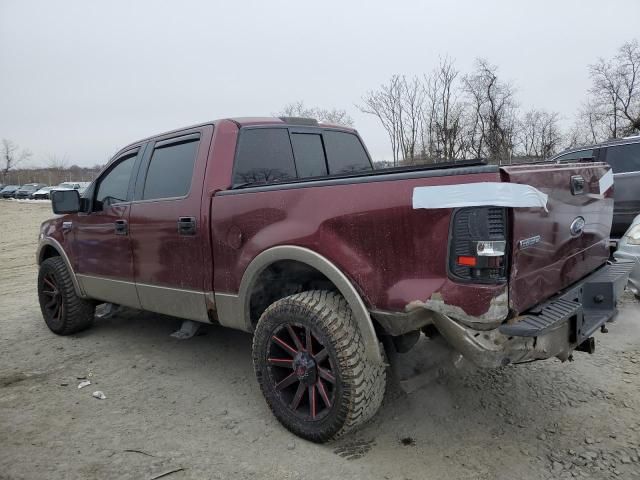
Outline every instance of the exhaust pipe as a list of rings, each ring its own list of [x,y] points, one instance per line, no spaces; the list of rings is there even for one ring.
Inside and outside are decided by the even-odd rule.
[[[586,352],[592,355],[595,351],[595,340],[592,336],[576,347],[576,351]]]

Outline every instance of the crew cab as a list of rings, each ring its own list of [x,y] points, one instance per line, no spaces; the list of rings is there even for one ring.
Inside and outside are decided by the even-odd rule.
[[[42,224],[38,252],[38,294],[44,320],[52,332],[67,336],[92,325],[96,304],[110,303],[252,332],[255,374],[269,407],[284,426],[299,436],[319,443],[340,436],[372,417],[380,406],[386,387],[387,348],[404,345],[421,333],[443,336],[450,345],[478,366],[491,367],[556,357],[566,361],[574,350],[593,350],[593,334],[616,314],[616,303],[634,263],[610,263],[608,238],[612,220],[613,194],[610,166],[601,163],[499,166],[473,161],[376,171],[357,131],[300,118],[239,118],[220,120],[155,136],[131,144],[119,151],[82,196],[76,191],[51,191],[52,207],[58,216]]]

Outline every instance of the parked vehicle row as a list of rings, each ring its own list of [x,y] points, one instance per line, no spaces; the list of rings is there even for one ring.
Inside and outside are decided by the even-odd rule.
[[[30,183],[22,185],[0,185],[0,198],[32,199],[43,200],[50,198],[50,192],[53,190],[76,190],[82,195],[91,182],[64,182],[56,186],[47,186],[46,184],[36,183]]]

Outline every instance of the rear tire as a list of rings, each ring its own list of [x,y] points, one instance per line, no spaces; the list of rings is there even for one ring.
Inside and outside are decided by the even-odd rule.
[[[351,311],[343,297],[336,293],[327,291],[306,291],[276,301],[265,310],[257,325],[253,342],[253,360],[256,377],[267,403],[275,416],[288,430],[301,437],[314,442],[325,442],[352,431],[375,415],[383,400],[386,384],[385,366],[370,361],[366,356],[364,343]]]
[[[44,260],[40,266],[38,278],[38,294],[41,310],[46,324],[51,331],[59,335],[69,335],[89,328],[93,323],[95,308],[95,302],[78,297],[74,287],[71,275],[61,257],[57,256]]]

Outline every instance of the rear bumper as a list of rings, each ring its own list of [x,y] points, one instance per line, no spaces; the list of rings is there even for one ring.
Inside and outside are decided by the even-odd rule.
[[[619,261],[604,266],[559,294],[493,330],[481,331],[469,328],[444,315],[438,314],[434,319],[435,326],[453,347],[469,360],[481,367],[495,367],[512,363],[519,363],[555,357],[566,360],[574,349],[588,339],[603,325],[617,314],[616,303],[623,291],[635,262]]]

